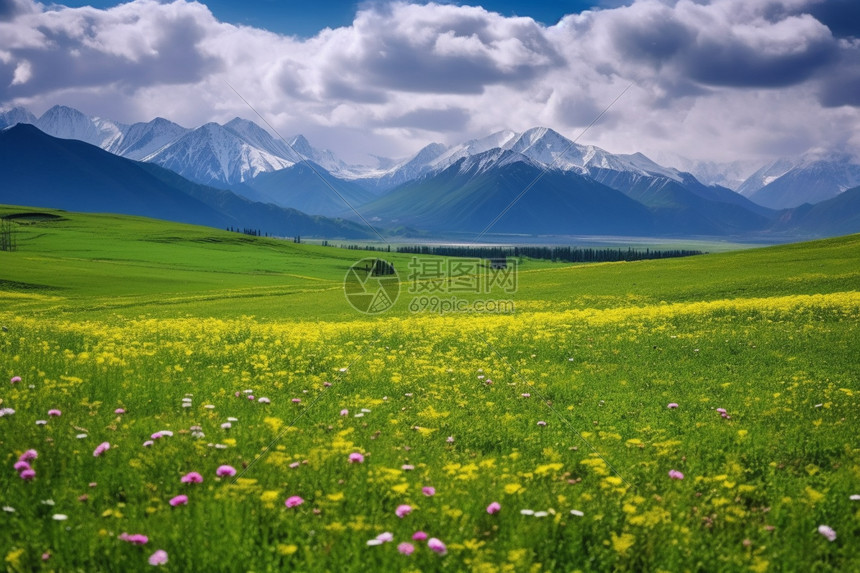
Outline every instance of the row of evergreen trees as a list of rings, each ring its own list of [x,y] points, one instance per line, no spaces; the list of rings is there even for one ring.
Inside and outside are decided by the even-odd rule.
[[[604,247],[586,248],[567,246],[500,246],[496,247],[480,246],[437,246],[420,245],[397,247],[397,252],[418,255],[437,255],[453,257],[463,257],[493,259],[502,259],[508,257],[519,257],[566,262],[611,262],[682,257],[704,254],[703,251],[684,249],[646,249]]]
[[[240,228],[231,226],[226,228],[227,231],[245,234],[245,235],[261,237],[262,236],[269,237],[270,235],[267,231],[264,235],[260,229],[248,228]],[[300,235],[296,235],[292,239],[294,243],[301,243],[302,241]],[[326,241],[324,241],[324,246],[328,246]]]

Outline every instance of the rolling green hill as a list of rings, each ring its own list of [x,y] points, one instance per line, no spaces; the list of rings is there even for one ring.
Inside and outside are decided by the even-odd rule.
[[[390,314],[408,316],[410,255],[348,250],[255,237],[209,228],[128,216],[73,213],[55,210],[0,206],[0,216],[13,215],[20,250],[0,255],[0,291],[8,308],[35,311],[48,308],[131,314],[219,316],[254,315],[262,319],[305,318],[350,319],[357,313],[345,302],[341,283],[351,264],[365,257],[382,257],[393,262],[402,277],[402,296]],[[770,296],[860,289],[860,234],[841,238],[669,260],[583,265],[566,265],[534,260],[520,260],[518,292],[510,297],[522,308],[552,307],[564,309],[755,296]]]

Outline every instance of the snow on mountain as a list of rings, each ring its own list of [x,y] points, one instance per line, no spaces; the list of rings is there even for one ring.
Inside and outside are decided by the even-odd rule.
[[[430,167],[435,170],[441,170],[455,163],[462,158],[477,155],[493,149],[499,148],[504,149],[518,134],[509,130],[502,130],[483,138],[471,140],[459,145],[450,148],[429,163]]]
[[[802,160],[798,158],[791,159],[783,158],[774,161],[762,167],[747,178],[737,189],[740,194],[749,197],[762,188],[801,164]]]
[[[321,166],[334,175],[347,179],[352,179],[367,171],[367,167],[361,166],[348,165],[338,158],[328,149],[318,149],[312,146],[303,135],[298,135],[289,140],[290,148],[303,159],[308,159]]]
[[[125,129],[121,137],[104,150],[134,160],[141,160],[177,140],[191,130],[162,118],[157,118],[149,122],[132,124]]]
[[[251,121],[243,119],[237,117],[222,126],[232,132],[238,137],[247,143],[269,154],[286,159],[294,163],[301,161],[302,157],[296,154],[283,140],[274,137],[267,131],[255,123]]]
[[[474,177],[492,170],[499,169],[505,166],[517,163],[522,163],[527,164],[539,170],[545,167],[539,162],[535,161],[519,152],[496,147],[484,152],[465,157],[460,164],[458,173]]]
[[[34,124],[38,120],[34,115],[24,108],[20,107],[16,107],[4,111],[0,111],[0,129],[13,126],[19,123]]]
[[[677,170],[661,166],[641,153],[637,153],[629,155],[613,154],[593,145],[578,145],[550,128],[536,127],[525,132],[505,147],[518,152],[547,167],[584,174],[593,174],[593,170],[605,170],[629,172],[640,175],[663,177],[681,182],[682,178]]]
[[[356,178],[369,171],[366,167],[348,165],[336,157],[331,151],[315,149],[301,134],[287,141],[276,137],[252,121],[236,118],[222,126],[214,123],[190,130],[162,118],[157,118],[149,122],[127,125],[97,117],[89,117],[76,109],[65,106],[54,106],[37,119],[24,108],[16,108],[0,113],[0,128],[22,122],[32,123],[42,131],[56,137],[84,141],[110,152],[134,160],[151,161],[170,168],[198,182],[230,186],[244,182],[260,173],[273,171],[291,166],[305,159],[309,159],[334,174],[345,178]]]
[[[755,172],[762,167],[762,160],[741,159],[730,162],[722,162],[695,160],[673,154],[666,154],[658,158],[663,164],[670,165],[682,172],[690,173],[705,185],[718,185],[736,191]]]
[[[486,157],[505,158],[506,162],[527,160],[546,169],[554,169],[592,176],[610,171],[627,172],[640,176],[665,178],[684,183],[684,177],[678,170],[660,165],[640,153],[625,155],[612,154],[596,146],[575,144],[554,130],[544,127],[535,127],[522,133],[506,130],[500,131],[483,138],[470,140],[462,144],[449,147],[439,144],[428,145],[410,158],[387,169],[367,174],[361,179],[364,186],[385,190],[429,174],[440,172],[462,159],[477,156],[492,150],[512,151],[514,155],[497,154]],[[491,164],[485,162],[484,169]]]
[[[184,135],[171,144],[148,156],[144,157],[143,161],[152,162],[176,172],[185,177],[201,183],[223,187],[245,182],[260,173],[274,171],[291,166],[296,162],[275,155],[251,145],[232,130],[215,123],[208,123]]]
[[[821,156],[811,155],[795,162],[784,160],[762,169],[751,177],[740,189],[751,200],[761,205],[774,209],[785,209],[797,207],[805,203],[814,204],[836,197],[844,191],[860,185],[860,165],[852,157],[840,155]]]
[[[58,138],[80,140],[105,149],[114,143],[121,136],[124,126],[118,123],[99,118],[91,118],[73,108],[58,105],[49,109],[35,122],[35,126],[43,132]]]
[[[353,179],[372,191],[383,191],[415,179],[432,170],[435,162],[450,149],[441,143],[431,143],[420,150],[414,155],[404,160],[398,161],[385,160],[385,158],[379,158],[381,164],[379,168],[365,171]]]
[[[258,175],[284,169],[307,158],[338,178],[355,181],[374,193],[379,193],[410,181],[442,171],[464,158],[482,157],[478,163],[464,162],[460,169],[487,170],[499,162],[529,162],[542,168],[576,173],[621,188],[653,179],[696,187],[695,192],[706,195],[722,184],[769,208],[784,208],[831,198],[846,189],[860,184],[860,165],[850,158],[832,155],[816,155],[775,161],[745,177],[754,167],[751,161],[740,160],[730,164],[682,161],[671,163],[682,168],[665,167],[642,154],[613,154],[593,145],[580,145],[547,127],[536,127],[520,133],[505,129],[458,145],[430,144],[411,157],[397,161],[385,160],[375,167],[348,165],[329,151],[315,148],[301,134],[283,141],[252,121],[236,118],[224,125],[212,123],[190,130],[160,117],[146,123],[126,125],[106,119],[89,117],[70,107],[54,106],[37,119],[24,108],[15,108],[0,112],[0,128],[22,122],[30,122],[46,133],[60,138],[81,140],[126,158],[154,162],[198,182],[228,187],[243,184]]]

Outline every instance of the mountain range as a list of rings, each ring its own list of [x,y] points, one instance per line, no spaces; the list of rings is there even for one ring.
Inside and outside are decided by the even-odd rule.
[[[55,138],[28,124],[18,124],[0,131],[0,175],[4,183],[0,187],[0,203],[56,208],[77,211],[128,214],[223,228],[250,229],[278,236],[315,236],[353,238],[368,238],[371,234],[366,227],[350,221],[308,215],[294,209],[252,201],[226,190],[216,189],[192,182],[171,171],[154,164],[138,162],[115,155],[83,141]]]
[[[782,160],[763,166],[741,182],[738,174],[750,165],[737,162],[720,174],[719,164],[687,163],[706,183],[691,173],[658,164],[642,154],[612,154],[596,146],[576,144],[550,128],[538,127],[520,133],[504,130],[454,146],[433,143],[403,160],[380,158],[375,166],[349,165],[329,151],[316,149],[300,134],[283,140],[252,122],[238,117],[224,124],[209,123],[191,130],[163,118],[128,125],[84,114],[72,108],[56,105],[38,118],[21,107],[0,113],[0,129],[24,122],[57,139],[43,142],[46,151],[28,148],[34,156],[28,165],[41,161],[57,174],[57,190],[65,178],[76,191],[63,196],[87,195],[86,210],[112,205],[115,210],[143,194],[140,181],[128,183],[129,194],[86,191],[82,171],[103,182],[102,164],[109,171],[118,167],[103,155],[87,154],[89,165],[68,163],[52,157],[61,140],[77,140],[125,161],[129,178],[144,173],[159,183],[152,192],[165,186],[176,192],[165,209],[175,221],[186,210],[198,219],[204,215],[216,226],[233,226],[239,219],[266,221],[275,233],[285,228],[279,221],[291,208],[294,227],[298,212],[316,215],[315,224],[301,228],[319,230],[320,235],[358,236],[371,231],[366,227],[348,227],[346,219],[366,219],[383,228],[405,227],[434,232],[561,234],[680,235],[734,236],[777,233],[828,235],[854,229],[850,211],[856,204],[850,193],[841,203],[850,212],[841,214],[826,206],[860,184],[860,166],[850,157],[833,155]],[[8,173],[22,173],[6,160],[2,175],[9,182]],[[60,175],[64,169],[77,170],[81,180]],[[181,203],[190,198],[202,203],[207,209]],[[262,227],[249,222],[238,226]]]

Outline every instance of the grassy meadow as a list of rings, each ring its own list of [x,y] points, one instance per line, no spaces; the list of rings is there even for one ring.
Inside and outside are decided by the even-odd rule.
[[[412,313],[405,275],[411,256],[345,250],[252,237],[211,229],[121,216],[77,214],[39,209],[41,215],[17,219],[18,251],[0,253],[0,562],[7,571],[258,571],[860,571],[860,236],[678,259],[586,265],[521,260],[516,293],[492,295],[515,302],[515,313]],[[395,307],[377,317],[358,313],[346,302],[342,284],[349,266],[367,255],[392,261],[405,282]],[[0,207],[0,216],[28,211],[18,207]]]

